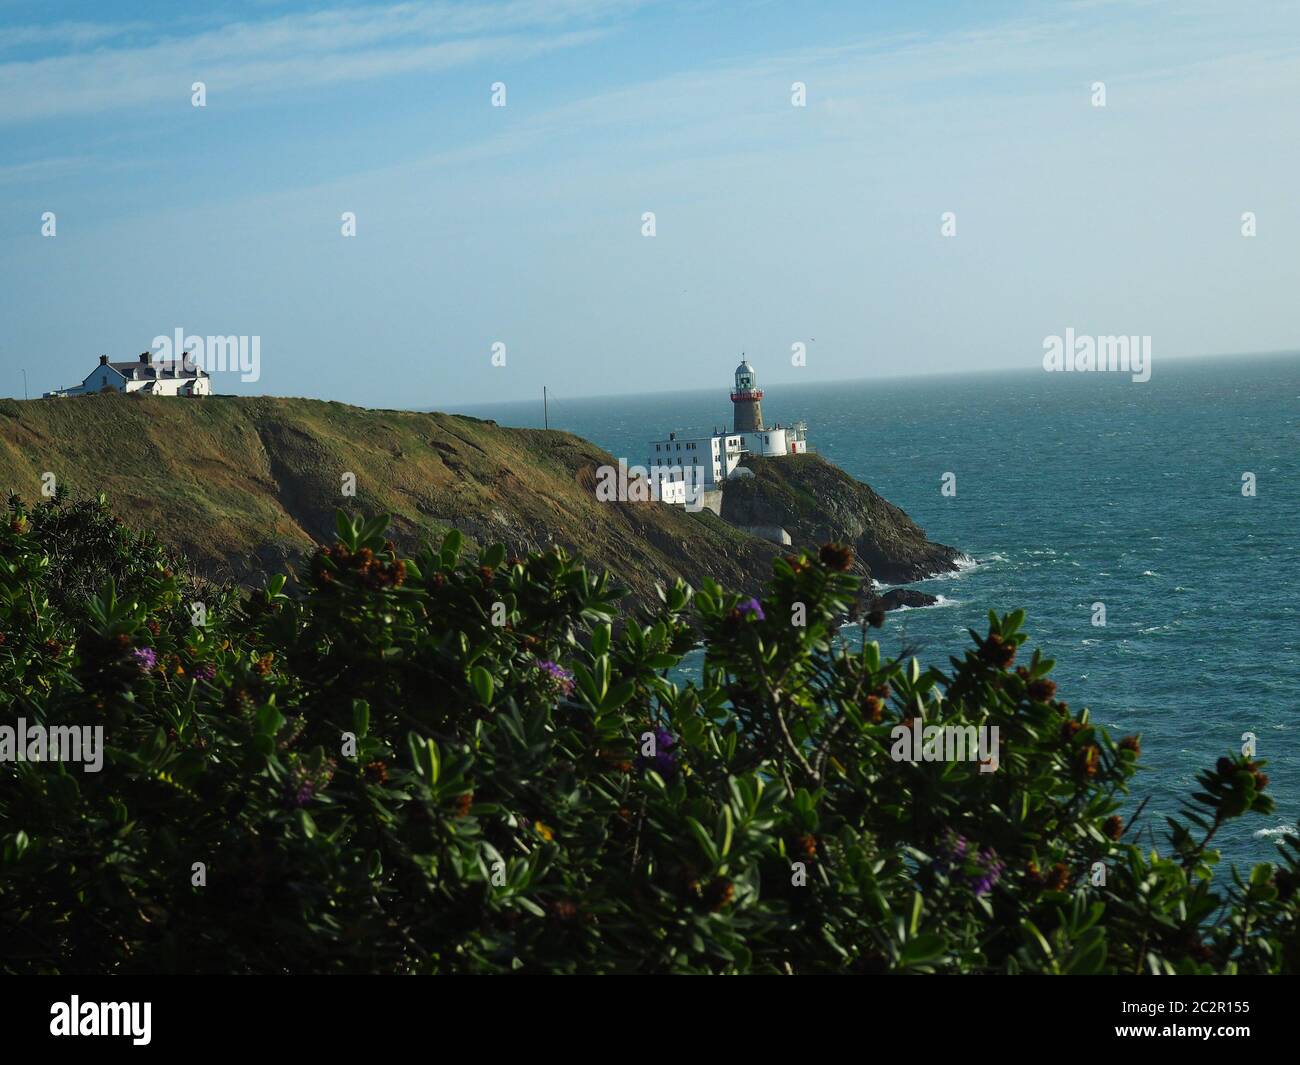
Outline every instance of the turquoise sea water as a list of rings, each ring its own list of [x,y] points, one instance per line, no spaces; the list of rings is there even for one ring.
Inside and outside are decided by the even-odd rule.
[[[1300,355],[1158,362],[1148,383],[1133,383],[1127,374],[1016,372],[952,377],[768,387],[763,410],[768,421],[806,419],[812,447],[907,511],[930,535],[978,560],[976,567],[918,585],[943,598],[941,606],[891,613],[880,637],[884,651],[914,648],[923,662],[944,663],[968,642],[967,627],[983,629],[988,609],[1026,608],[1031,642],[1055,659],[1059,695],[1075,708],[1087,706],[1112,735],[1141,732],[1144,770],[1134,780],[1132,804],[1150,795],[1145,817],[1164,851],[1163,821],[1193,789],[1194,775],[1253,731],[1279,807],[1275,816],[1232,824],[1217,837],[1227,856],[1238,862],[1267,859],[1300,814],[1300,422]],[[726,365],[717,391],[555,401],[550,424],[584,436],[634,464],[646,461],[646,443],[670,430],[703,432],[730,422]],[[460,408],[506,425],[541,426],[541,402]],[[1242,478],[1248,471],[1257,477],[1256,496],[1242,496]],[[956,474],[956,497],[939,492],[945,472]],[[1105,603],[1107,625],[1092,625],[1095,602]]]

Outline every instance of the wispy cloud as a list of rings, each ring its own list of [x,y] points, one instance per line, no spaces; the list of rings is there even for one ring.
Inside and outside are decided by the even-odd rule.
[[[80,171],[94,161],[89,157],[78,156],[76,157],[60,157],[0,166],[0,185],[34,181],[43,181]]]
[[[422,70],[437,70],[487,59],[518,60],[591,42],[608,31],[602,23],[636,6],[631,0],[514,0],[486,5],[404,3],[381,7],[355,7],[225,24],[180,36],[135,30],[129,44],[101,46],[90,51],[0,62],[0,124],[153,105],[185,98],[193,81],[205,81],[210,92],[231,94],[299,89],[333,83],[362,81]],[[122,39],[122,28],[85,23],[47,25],[0,30],[0,51],[56,45],[99,45]]]
[[[0,53],[39,48],[50,49],[83,48],[117,38],[121,38],[133,32],[146,28],[146,24],[125,22],[111,24],[101,23],[63,21],[44,25],[0,26]]]

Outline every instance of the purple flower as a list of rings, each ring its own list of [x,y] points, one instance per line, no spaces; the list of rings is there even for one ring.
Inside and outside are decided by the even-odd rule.
[[[964,863],[968,847],[968,841],[962,836],[948,830],[945,836],[943,845],[934,861],[935,866],[945,871],[952,867],[959,866]]]
[[[932,863],[932,868],[942,874],[949,876],[954,883],[964,883],[978,896],[985,896],[997,885],[1006,867],[993,848],[987,847],[972,853],[968,840],[948,829]]]
[[[289,808],[301,808],[307,805],[314,796],[314,782],[309,779],[304,779],[295,791],[292,785],[286,790],[285,803]]]
[[[573,674],[552,661],[548,660],[538,661],[538,669],[545,674],[557,692],[566,696],[571,694],[574,688]]]
[[[199,680],[210,681],[214,679],[216,675],[215,667],[210,663],[202,663],[194,668],[191,675],[194,679]]]
[[[678,755],[671,750],[677,743],[675,736],[665,728],[661,726],[653,729],[654,747],[655,754],[649,757],[642,755],[637,759],[643,770],[652,769],[665,778],[672,776],[678,768]]]
[[[977,896],[986,894],[998,883],[1005,868],[1005,863],[1000,860],[992,847],[980,851],[977,861],[980,870],[975,879],[974,889]]]
[[[991,847],[980,851],[973,861],[974,871],[968,874],[967,881],[977,897],[988,894],[999,881],[1006,865],[998,859],[995,851]]]
[[[155,651],[150,648],[138,648],[133,651],[132,655],[140,669],[144,672],[148,672],[155,668],[157,661],[157,657]]]
[[[740,610],[745,616],[761,621],[765,620],[765,615],[759,600],[755,598],[751,598],[738,606]]]

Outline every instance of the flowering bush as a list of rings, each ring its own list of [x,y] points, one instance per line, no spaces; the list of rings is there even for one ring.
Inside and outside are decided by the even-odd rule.
[[[714,586],[665,588],[656,616],[618,619],[619,588],[558,551],[512,559],[498,546],[464,559],[458,533],[406,560],[384,538],[387,520],[338,520],[338,543],[317,552],[296,589],[280,577],[248,597],[194,582],[161,546],[124,530],[99,502],[25,507],[15,498],[0,536],[0,725],[103,726],[107,749],[101,773],[55,760],[0,762],[0,970],[11,972],[979,972],[1297,972],[1297,849],[1291,840],[1279,863],[1217,877],[1211,839],[1226,820],[1271,810],[1262,763],[1227,755],[1204,772],[1162,855],[1137,846],[1122,804],[1140,754],[1137,737],[1117,740],[1056,697],[1049,660],[1024,653],[1023,613],[996,616],[949,670],[884,659],[873,641],[856,650],[837,632],[858,591],[847,547],[779,560],[762,599],[743,599]],[[920,717],[928,725],[998,729],[995,755],[978,761],[895,759],[896,730]],[[698,682],[668,679],[688,651],[704,646]]]

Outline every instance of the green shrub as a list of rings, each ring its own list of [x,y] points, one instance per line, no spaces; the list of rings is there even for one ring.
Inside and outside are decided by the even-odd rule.
[[[512,559],[498,546],[464,560],[458,534],[406,561],[383,538],[387,520],[339,520],[337,545],[317,552],[292,596],[281,577],[250,597],[192,582],[162,547],[116,524],[101,502],[53,501],[28,510],[14,498],[0,539],[0,724],[103,725],[107,752],[101,773],[55,761],[0,763],[0,971],[80,973],[174,972],[1297,972],[1297,848],[1291,840],[1282,863],[1216,877],[1212,836],[1226,820],[1272,809],[1260,763],[1226,756],[1205,773],[1163,856],[1136,846],[1121,811],[1140,753],[1136,737],[1117,741],[1055,697],[1048,660],[1024,654],[1023,613],[999,617],[948,670],[883,659],[874,641],[855,651],[837,631],[858,590],[844,547],[780,560],[761,602],[710,588],[667,588],[656,617],[619,618],[619,588],[558,551]],[[919,717],[929,724],[998,728],[995,772],[970,761],[895,761],[896,727]],[[669,675],[702,642],[700,681],[676,684]]]

